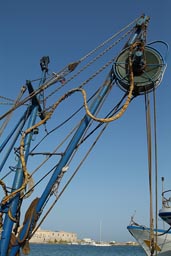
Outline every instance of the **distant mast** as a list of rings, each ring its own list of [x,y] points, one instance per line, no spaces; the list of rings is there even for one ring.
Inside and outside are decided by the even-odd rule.
[[[100,244],[102,241],[102,220],[100,220]]]

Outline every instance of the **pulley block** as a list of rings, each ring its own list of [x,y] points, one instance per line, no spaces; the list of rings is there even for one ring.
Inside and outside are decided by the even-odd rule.
[[[149,92],[159,85],[161,81],[165,65],[162,55],[155,49],[149,46],[145,46],[143,51],[142,51],[135,49],[132,53],[131,57],[132,65],[132,69],[134,77],[134,89],[133,94],[136,95],[145,93]],[[118,56],[113,66],[116,79],[117,83],[120,87],[122,89],[125,91],[129,91],[130,85],[130,79],[129,62],[130,48],[128,47],[122,51]]]

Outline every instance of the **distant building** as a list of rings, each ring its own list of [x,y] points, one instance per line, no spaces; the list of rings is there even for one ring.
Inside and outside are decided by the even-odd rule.
[[[90,238],[85,238],[81,240],[86,243],[91,243],[93,240]]]
[[[75,233],[66,232],[62,231],[53,231],[38,229],[34,235],[31,239],[30,242],[35,243],[56,243],[63,242],[72,243],[77,242],[77,234]]]
[[[125,243],[128,245],[138,245],[138,243],[134,241],[129,241]]]

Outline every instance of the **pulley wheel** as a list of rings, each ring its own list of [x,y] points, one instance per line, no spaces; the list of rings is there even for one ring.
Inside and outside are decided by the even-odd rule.
[[[144,67],[143,71],[139,74],[134,73],[134,89],[133,94],[142,94],[146,92],[150,92],[154,87],[157,87],[160,83],[162,77],[164,65],[164,61],[161,55],[158,51],[153,48],[146,46],[144,50],[145,67]],[[128,64],[129,48],[127,48],[122,51],[117,58],[115,63],[114,64],[114,72],[116,76],[117,82],[117,84],[125,91],[129,91],[130,86],[129,77]]]

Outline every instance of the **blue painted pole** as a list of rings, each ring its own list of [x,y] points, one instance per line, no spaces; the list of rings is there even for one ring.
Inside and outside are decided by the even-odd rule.
[[[64,153],[64,154],[59,162],[57,167],[52,176],[40,198],[37,205],[36,210],[37,213],[41,212],[41,210],[49,195],[53,186],[55,183],[58,177],[58,176],[61,172],[63,167],[65,167],[75,149],[83,135],[88,125],[91,120],[91,118],[86,115],[82,121],[80,125],[75,133],[68,146]],[[99,93],[96,98],[90,109],[92,114],[95,114],[102,100],[108,91],[111,87],[111,82],[113,78],[111,75],[111,71],[108,76],[104,84],[104,85]]]
[[[14,128],[3,142],[1,143],[0,148],[0,152],[2,152],[2,151],[9,141],[13,135],[16,131],[17,129],[19,130],[17,134],[18,135],[19,134],[21,129],[18,129],[18,127],[22,125],[20,124],[24,122],[23,121],[26,115],[26,111],[23,116],[20,118],[18,122]]]
[[[12,132],[8,137],[6,141],[4,141],[4,144],[3,142],[0,148],[0,152],[1,152],[8,142],[10,138],[11,138],[13,134],[16,130],[18,127],[18,130],[10,146],[9,147],[9,148],[6,153],[3,160],[2,161],[0,165],[0,173],[9,156],[11,152],[12,151],[15,144],[26,122],[27,118],[26,118],[28,115],[30,111],[26,111],[22,118],[19,121]]]
[[[145,39],[144,36],[144,30],[142,29],[142,25],[144,25],[149,21],[149,17],[147,16],[142,16],[137,22],[136,26],[136,30],[133,37],[128,41],[128,45],[131,45],[132,44],[138,39],[144,40]]]
[[[9,218],[8,213],[7,213],[4,220],[3,229],[1,236],[0,247],[0,256],[4,256],[8,255],[8,251],[11,237],[12,230],[14,222]],[[14,191],[21,187],[21,186],[23,182],[23,172],[20,159],[19,160],[17,165],[17,169],[14,180],[13,185],[12,191]],[[9,206],[11,212],[13,217],[15,217],[17,212],[20,196],[19,198],[19,194],[17,194],[12,200]],[[28,125],[28,128],[34,125],[36,121],[38,109],[38,107],[36,104],[34,107],[33,105],[32,113],[31,113]],[[27,160],[31,141],[32,137],[32,133],[29,133],[25,140],[26,149],[25,158],[27,162]],[[47,70],[45,69],[43,70],[42,71],[42,78],[40,82],[41,85],[45,80]]]
[[[48,197],[51,192],[52,188],[61,172],[63,167],[66,166],[71,156],[83,135],[88,125],[91,120],[91,118],[86,115],[85,116],[66,149],[63,156],[62,157],[58,164],[58,165],[50,179],[40,198],[36,207],[36,212],[40,217],[42,210],[42,209]],[[106,81],[105,81],[104,85],[97,96],[95,100],[90,108],[92,114],[95,114],[101,102],[111,87],[111,84],[114,78],[113,79],[113,74],[112,70],[111,70],[107,77]],[[23,240],[28,229],[28,227],[30,220],[28,220],[24,225],[20,234],[19,239]],[[15,256],[17,251],[19,250],[20,245],[13,247],[11,250],[10,256]],[[33,224],[35,220],[32,219]]]

